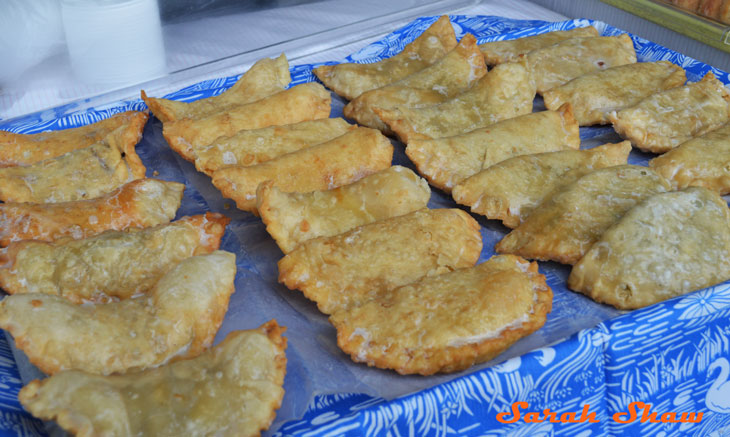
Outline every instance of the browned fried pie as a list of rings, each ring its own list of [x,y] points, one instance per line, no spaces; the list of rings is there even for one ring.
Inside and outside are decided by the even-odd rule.
[[[173,360],[195,357],[210,347],[227,310],[229,298],[234,291],[234,279],[236,271],[235,257],[232,253],[217,251],[211,254],[191,257],[182,261],[160,278],[148,294],[116,302],[100,304],[75,304],[60,296],[38,293],[23,294],[7,296],[0,303],[0,328],[10,331],[16,344],[41,371],[50,375],[63,370],[76,369],[91,373],[106,374],[144,369],[161,365]]]
[[[630,140],[637,148],[655,153],[664,153],[693,138],[717,128],[730,121],[730,94],[723,84],[710,71],[702,80],[651,95],[634,106],[609,114],[609,118],[617,132],[624,138]]]
[[[217,250],[229,219],[221,214],[207,213],[203,215],[187,217],[171,223],[143,229],[128,229],[124,231],[108,231],[90,238],[78,240],[67,238],[53,242],[23,241],[10,244],[0,255],[0,286],[10,294],[40,293],[57,295],[77,303],[86,301],[103,302],[112,298],[126,299],[147,291],[171,268],[185,258]]]
[[[460,269],[439,275],[425,277],[413,283],[379,293],[372,299],[362,304],[335,312],[330,318],[337,331],[338,346],[355,361],[382,368],[394,369],[399,373],[428,375],[439,372],[455,372],[494,358],[518,340],[536,331],[543,326],[552,304],[552,292],[545,282],[545,277],[538,273],[537,263],[530,263],[518,257],[501,255],[475,267]]]
[[[420,108],[397,107],[391,110],[374,107],[373,110],[405,144],[414,139],[430,139],[457,135],[490,125],[499,121],[531,113],[535,96],[535,86],[526,69],[515,62],[495,67],[478,81],[474,86],[462,93],[437,105]]]
[[[631,142],[626,141],[616,144],[607,144],[588,150],[570,150],[518,156],[498,163],[465,180],[454,187],[452,194],[455,201],[460,204],[470,206],[473,213],[483,214],[488,218],[501,220],[506,227],[515,228],[551,194],[564,188],[595,169],[625,164],[631,149]]]
[[[305,192],[330,189],[351,183],[363,177],[389,167],[392,161],[393,145],[377,130],[360,127],[330,141],[281,156],[257,165],[246,167],[238,166],[221,169],[214,173],[212,182],[226,197],[234,200],[239,209],[256,213],[256,191],[260,183],[270,180],[274,182],[274,186],[285,192]]]
[[[200,119],[184,119],[163,123],[163,134],[170,147],[188,161],[195,162],[195,150],[210,144],[221,136],[231,136],[242,130],[257,129],[269,126],[290,124],[329,117],[330,111],[331,95],[322,85],[315,83],[304,83],[250,103],[231,107],[224,111],[214,113]]]
[[[692,187],[679,191],[663,193],[652,196],[628,211],[617,223],[610,227],[573,268],[567,284],[571,289],[584,293],[596,301],[609,304],[621,309],[632,309],[644,307],[664,300],[723,282],[730,279],[730,213],[726,202],[716,193],[701,187]]]
[[[138,179],[124,185],[109,193],[95,199],[56,203],[0,203],[0,245],[6,246],[12,242],[23,240],[33,240],[50,241],[63,237],[71,237],[77,239],[89,237],[108,230],[121,230],[131,227],[148,227],[166,223],[173,219],[180,205],[185,186],[183,184],[152,179]]]
[[[348,123],[343,118],[324,118],[320,119],[285,125],[240,131],[232,136],[220,137],[210,144],[202,147],[195,148],[195,165],[197,170],[212,176],[214,172],[220,169],[239,165],[248,166],[259,164],[289,153],[331,140],[344,134],[357,127]]]
[[[335,65],[326,65],[315,68],[313,72],[325,85],[339,95],[351,100],[357,97],[364,92],[384,86],[423,69],[437,62],[457,45],[455,35],[448,16],[444,15],[438,19],[418,37],[412,42],[404,47],[403,51],[389,58],[384,59],[378,62],[361,64],[353,63],[346,63]]]
[[[456,136],[427,140],[411,140],[406,148],[406,153],[421,174],[434,186],[448,192],[458,183],[486,168],[513,156],[580,148],[579,128],[568,103],[558,111],[545,111],[533,113],[505,120],[486,127]]]
[[[622,165],[595,170],[555,193],[541,204],[518,226],[503,238],[495,247],[498,253],[516,254],[528,258],[542,260],[551,260],[567,264],[575,264],[581,258],[609,227],[621,218],[629,209],[650,196],[668,191],[670,187],[668,182],[649,168],[631,165]]]
[[[434,275],[474,265],[480,255],[482,244],[479,224],[470,216],[459,209],[423,209],[408,214],[364,225],[339,235],[328,237],[320,237],[303,242],[279,261],[279,281],[291,289],[300,289],[307,298],[316,302],[320,311],[329,314],[335,311],[359,304],[373,297],[377,292],[407,284],[427,275]]]
[[[74,201],[95,198],[112,191],[130,181],[144,177],[146,169],[135,151],[135,143],[125,142],[125,134],[124,127],[120,127],[101,141],[83,149],[74,150],[65,154],[26,166],[0,168],[0,200],[7,202],[53,203]]]
[[[152,97],[148,97],[143,89],[141,92],[142,98],[156,117],[164,123],[186,118],[199,119],[241,105],[253,102],[284,90],[291,81],[288,62],[284,54],[275,59],[265,58],[258,61],[229,89],[219,95],[190,102],[184,102]]]
[[[286,370],[286,338],[281,336],[284,329],[273,320],[256,329],[231,332],[224,341],[195,358],[164,365],[158,368],[123,375],[103,376],[73,370],[61,372],[44,380],[34,380],[21,390],[19,398],[24,407],[35,416],[47,420],[56,420],[61,427],[70,433],[96,435],[191,435],[256,436],[271,425],[284,394],[283,383]]]
[[[690,140],[662,155],[651,160],[649,166],[670,181],[675,189],[681,189],[690,186],[701,186],[715,191],[722,195],[730,193],[730,122],[717,129]]]
[[[550,46],[568,39],[582,37],[594,37],[599,36],[597,29],[591,26],[579,28],[564,31],[555,31],[537,35],[508,40],[488,42],[478,46],[485,57],[486,64],[490,66],[504,63],[517,61],[520,54],[525,54],[533,50]]]
[[[302,242],[316,237],[337,235],[353,228],[379,220],[401,215],[426,207],[431,194],[428,184],[406,167],[394,166],[363,178],[353,183],[330,190],[316,191],[305,193],[285,193],[275,187],[272,181],[262,182],[257,191],[257,208],[267,229],[284,253],[288,253]]]
[[[5,167],[34,164],[42,161],[60,156],[72,151],[85,148],[102,141],[111,133],[119,129],[119,143],[122,150],[133,148],[141,139],[144,126],[148,118],[146,113],[134,111],[128,111],[113,116],[95,123],[75,128],[32,134],[18,134],[0,130],[0,167]]]
[[[632,40],[626,33],[618,36],[572,38],[553,45],[537,49],[521,56],[519,61],[530,71],[536,83],[537,92],[541,94],[557,86],[562,85],[571,80],[584,74],[603,69],[632,63],[636,63],[637,59]]]
[[[347,118],[356,120],[359,124],[369,127],[378,129],[386,133],[392,133],[379,117],[374,113],[373,108],[390,109],[397,107],[416,107],[434,105],[442,102],[467,90],[488,71],[483,58],[477,46],[475,37],[470,34],[466,34],[455,48],[438,61],[430,66],[386,86],[365,92],[347,104],[342,111]]]
[[[608,113],[635,105],[645,98],[655,93],[683,85],[686,80],[685,71],[680,67],[667,61],[645,62],[628,64],[588,73],[543,93],[544,102],[548,109],[556,109],[565,103],[571,103],[575,117],[581,126],[609,123]]]

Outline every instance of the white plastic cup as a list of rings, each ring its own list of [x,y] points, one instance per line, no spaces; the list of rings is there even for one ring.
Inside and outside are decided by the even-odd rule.
[[[65,34],[72,67],[76,76],[81,80],[89,84],[108,85],[118,85],[136,83],[162,76],[166,71],[165,54],[157,0],[61,0],[61,10]]]

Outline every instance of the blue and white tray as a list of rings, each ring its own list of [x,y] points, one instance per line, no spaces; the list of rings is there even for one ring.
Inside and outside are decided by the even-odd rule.
[[[633,435],[641,436],[730,435],[730,283],[726,283],[627,314],[595,302],[566,288],[567,267],[553,263],[539,263],[554,292],[553,310],[542,330],[520,341],[494,361],[457,374],[426,377],[404,376],[354,363],[337,348],[334,329],[310,301],[278,284],[276,262],[282,255],[257,218],[237,210],[212,187],[210,179],[171,151],[162,137],[160,121],[153,119],[145,128],[144,138],[137,149],[151,176],[186,183],[186,193],[179,216],[214,211],[233,217],[221,247],[237,254],[236,290],[217,340],[233,329],[251,329],[274,317],[289,330],[288,362],[284,402],[268,435],[395,435],[572,436]],[[19,351],[13,351],[0,336],[0,435],[47,436],[45,425],[25,413],[16,398],[21,383],[40,376]],[[624,32],[604,23],[582,19],[553,23],[507,19],[493,16],[451,16],[458,37],[471,32],[481,43],[594,24],[606,36]],[[0,129],[29,133],[84,125],[129,109],[146,109],[140,99],[74,113],[63,107],[0,124]],[[372,62],[394,55],[430,25],[438,17],[423,17],[348,57],[347,61]],[[669,60],[685,68],[690,81],[698,80],[710,69],[723,83],[730,83],[728,74],[641,38],[632,35],[639,61]],[[547,408],[559,414],[582,411],[586,404],[598,421],[571,423],[499,423],[496,414],[511,411],[514,402],[528,402],[527,411],[541,412]],[[638,420],[623,423],[613,420],[615,413],[629,412],[633,401],[651,404],[654,413],[702,412],[701,423],[664,423]],[[187,101],[219,94],[236,82],[237,76],[205,81],[166,97]],[[485,245],[479,262],[494,254],[494,245],[508,231],[501,224],[478,217]],[[620,140],[610,127],[580,128],[583,148]],[[311,72],[314,65],[292,66],[292,85],[315,80]],[[456,207],[451,198],[434,189],[429,207]],[[396,143],[394,162],[413,168],[403,152],[403,144]],[[652,155],[633,151],[629,162],[644,165]],[[332,116],[341,116],[344,102],[334,97]],[[544,109],[540,100],[536,100],[536,110]]]

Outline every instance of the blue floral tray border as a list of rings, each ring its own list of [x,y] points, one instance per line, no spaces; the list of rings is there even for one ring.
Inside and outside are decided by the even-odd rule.
[[[316,397],[302,418],[282,425],[274,435],[387,435],[580,436],[611,435],[695,436],[730,435],[730,284],[726,283],[620,316],[579,332],[564,340],[437,386],[389,401],[360,394],[335,394]],[[552,23],[487,16],[450,16],[458,37],[468,32],[476,35],[480,43],[584,26],[592,23],[605,35],[626,33],[602,22],[580,19]],[[0,337],[0,429],[3,435],[44,435],[42,424],[25,413],[16,398],[21,385],[16,365],[6,341]],[[78,113],[69,113],[74,105],[68,105],[0,124],[2,129],[25,133],[65,128],[91,123],[125,110],[146,108],[138,99]],[[397,53],[433,22],[437,17],[422,17],[345,59],[352,62],[371,62]],[[730,83],[729,74],[631,34],[640,61],[667,60],[684,67],[690,80],[697,80],[710,70],[724,83]],[[581,411],[586,404],[596,420],[573,423],[549,422],[504,424],[497,421],[497,413],[512,411],[515,402],[526,402],[532,412],[548,408],[558,415]],[[671,423],[634,420],[622,423],[613,419],[615,414],[626,412],[617,419],[627,419],[636,401],[651,405],[651,411],[659,413],[688,412],[703,413],[701,423]],[[218,94],[234,84],[238,76],[201,82],[166,96],[186,102]],[[311,70],[315,65],[299,65],[292,68],[293,85],[314,80]]]

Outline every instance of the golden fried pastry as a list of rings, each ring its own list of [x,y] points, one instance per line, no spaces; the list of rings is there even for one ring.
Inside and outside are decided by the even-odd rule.
[[[722,195],[730,193],[730,122],[721,127],[686,142],[664,154],[653,159],[649,163],[649,167],[669,180],[674,189],[681,189],[690,186],[701,186],[715,191]]]
[[[393,369],[402,374],[415,374],[429,375],[439,372],[455,372],[496,357],[518,340],[540,329],[544,324],[552,305],[552,292],[536,265],[516,256],[502,255],[493,257],[480,265],[438,275],[425,277],[413,283],[383,292],[361,305],[337,311],[329,318],[337,330],[338,346],[355,361],[382,368]]]
[[[689,292],[711,286],[730,279],[730,213],[726,202],[717,194],[702,187],[692,187],[680,191],[658,194],[644,201],[626,213],[616,224],[609,228],[577,264],[573,268],[568,281],[569,288],[587,295],[596,301],[609,304],[621,309],[632,309],[644,307]]]
[[[236,271],[235,254],[217,251],[212,254],[192,257],[182,261],[162,276],[147,295],[112,303],[79,305],[59,296],[37,293],[8,296],[0,302],[0,327],[9,331],[13,335],[17,347],[25,352],[31,362],[46,374],[53,374],[63,370],[76,369],[91,373],[108,374],[155,367],[173,360],[196,357],[211,345],[226,312],[230,296],[234,291],[234,279]]]
[[[209,175],[219,169],[237,165],[248,166],[259,164],[285,154],[328,141],[342,135],[357,126],[351,125],[341,118],[323,118],[315,120],[280,126],[274,126],[258,129],[240,131],[232,136],[219,138],[212,143],[203,147],[195,148],[195,165],[198,170]]]
[[[406,153],[416,166],[420,174],[436,187],[448,192],[457,184],[482,170],[514,156],[580,148],[579,127],[572,115],[569,104],[557,111],[544,111],[525,115],[502,121],[481,129],[457,136],[428,140],[412,140],[407,144]]]
[[[615,129],[622,137],[631,141],[633,145],[645,151],[656,153],[664,153],[693,138],[717,128],[730,121],[730,93],[710,71],[702,80],[655,94],[646,98],[634,106],[609,114],[609,118]]]
[[[68,202],[44,204],[32,203],[0,203],[0,246],[6,246],[14,241],[27,240],[51,241],[63,237],[71,237],[75,239],[87,238],[107,230],[120,230],[132,227],[148,227],[166,223],[174,218],[183,196],[184,184],[153,179],[136,179],[103,196],[93,199]]]
[[[234,200],[239,209],[256,213],[256,191],[260,183],[270,180],[274,181],[274,186],[285,192],[305,192],[330,189],[351,183],[363,177],[391,166],[393,150],[391,143],[377,130],[359,127],[333,140],[276,158],[257,165],[248,167],[238,166],[221,169],[214,173],[212,182],[226,197]]]
[[[163,124],[163,135],[172,149],[179,153],[186,160],[194,163],[196,149],[208,145],[221,136],[233,136],[237,131],[263,128],[268,126],[289,124],[329,117],[330,111],[331,95],[322,85],[315,83],[304,83],[248,104],[235,106],[201,119],[183,119]]]
[[[120,127],[102,141],[86,148],[72,151],[60,156],[35,163],[28,166],[0,168],[0,200],[7,202],[55,203],[74,201],[95,198],[112,191],[128,182],[145,177],[146,170],[135,150],[135,144],[124,142],[124,128]]]
[[[517,61],[520,54],[525,54],[533,50],[550,46],[568,39],[582,37],[596,37],[600,35],[597,29],[591,26],[577,28],[565,31],[554,31],[538,35],[507,40],[489,42],[479,45],[479,47],[483,54],[487,65],[491,66],[504,63]]]
[[[405,144],[414,139],[428,139],[454,136],[487,126],[499,121],[531,113],[535,96],[535,86],[526,69],[515,62],[497,66],[479,80],[474,86],[463,93],[434,106],[419,108],[397,107],[391,110],[374,107],[373,110],[378,116]]]
[[[497,252],[520,255],[526,258],[542,260],[552,260],[565,264],[575,264],[613,223],[619,220],[629,209],[650,196],[668,191],[671,187],[665,179],[646,167],[630,165],[623,165],[595,170],[555,193],[541,204],[518,226],[501,240],[495,247]]]
[[[142,132],[148,117],[146,113],[134,111],[127,111],[95,123],[75,128],[34,134],[18,134],[0,130],[0,167],[35,164],[35,163],[60,156],[72,151],[85,148],[102,141],[111,133],[120,128],[118,133],[120,148],[126,150],[135,146],[142,139]]]
[[[471,212],[484,215],[490,219],[500,219],[508,228],[515,228],[537,207],[554,192],[559,191],[595,169],[625,164],[632,147],[629,141],[616,144],[607,144],[588,150],[568,150],[519,156],[505,160],[490,167],[463,181],[454,187],[452,194],[457,203],[471,207]]]
[[[190,102],[184,102],[158,98],[148,97],[143,89],[141,93],[141,97],[156,117],[164,123],[186,118],[197,119],[204,118],[218,112],[225,111],[237,106],[253,102],[277,93],[285,89],[291,80],[288,61],[283,53],[276,59],[265,58],[258,61],[229,89],[219,95]]]
[[[404,47],[403,51],[391,57],[378,62],[365,64],[345,63],[331,66],[327,65],[315,68],[313,72],[325,85],[339,95],[351,101],[364,92],[384,86],[423,69],[437,62],[457,45],[456,38],[448,16],[442,16],[412,42]]]
[[[680,67],[667,61],[645,62],[628,64],[588,73],[543,93],[545,105],[548,109],[556,109],[565,103],[571,103],[575,117],[581,126],[609,123],[608,113],[635,105],[645,98],[656,93],[683,85],[686,80],[685,71]]]
[[[423,209],[411,213],[361,226],[342,234],[330,237],[321,237],[305,241],[279,261],[279,281],[292,290],[299,289],[306,297],[316,302],[319,310],[327,314],[361,303],[373,297],[379,291],[392,289],[415,281],[424,276],[441,274],[455,269],[473,266],[478,259],[482,248],[482,240],[478,223],[464,211],[457,209]]]
[[[546,91],[587,73],[599,70],[637,62],[637,58],[631,38],[626,34],[613,37],[596,37],[574,38],[546,47],[534,50],[520,57],[519,61],[530,71],[536,83],[537,92],[542,95]]]
[[[418,107],[439,104],[452,97],[464,92],[480,79],[488,71],[483,58],[477,46],[475,37],[470,34],[466,34],[455,48],[433,65],[386,86],[365,92],[350,102],[344,107],[343,112],[346,117],[356,120],[359,124],[378,129],[388,134],[392,133],[379,117],[374,113],[373,108],[390,109],[397,107]]]
[[[221,214],[207,213],[203,215],[188,217],[168,224],[142,229],[129,229],[125,231],[109,231],[83,240],[61,239],[54,242],[24,241],[11,244],[0,255],[0,287],[10,294],[40,293],[57,295],[76,303],[87,302],[105,302],[113,298],[126,299],[151,289],[160,277],[182,260],[194,255],[209,253],[217,250],[229,219]]]
[[[406,167],[394,166],[365,177],[353,183],[330,190],[304,193],[285,193],[274,186],[273,181],[268,181],[259,185],[257,192],[257,208],[268,231],[284,253],[288,253],[302,242],[316,237],[336,235],[362,225],[404,214],[426,207],[431,194],[428,184]]]
[[[286,370],[286,338],[280,336],[285,329],[272,320],[257,329],[231,332],[224,341],[195,358],[164,365],[154,369],[122,375],[104,376],[73,370],[61,372],[45,380],[34,380],[20,391],[19,400],[30,413],[44,420],[56,420],[60,426],[68,432],[80,435],[127,435],[172,436],[177,435],[258,436],[260,431],[269,428],[284,395],[283,383]]]

